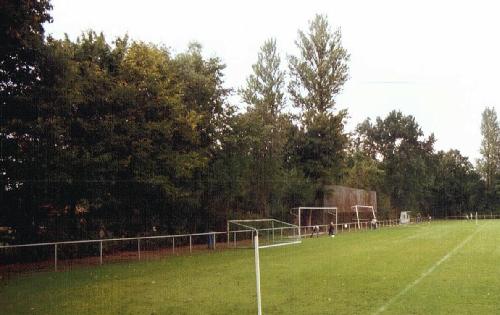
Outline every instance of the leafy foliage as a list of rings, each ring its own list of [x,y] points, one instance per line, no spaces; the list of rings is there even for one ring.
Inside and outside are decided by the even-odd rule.
[[[298,38],[295,43],[299,50],[299,56],[289,56],[289,64],[291,79],[289,86],[289,91],[295,105],[302,108],[307,111],[316,111],[322,114],[335,106],[335,96],[339,94],[344,84],[348,78],[348,67],[349,55],[342,45],[340,28],[336,30],[332,33],[329,27],[327,16],[321,15],[316,15],[309,25],[309,33],[298,31]]]
[[[185,52],[174,54],[164,47],[120,37],[110,44],[103,34],[88,31],[75,40],[44,38],[43,23],[51,21],[49,1],[3,1],[0,16],[0,104],[1,108],[0,225],[16,228],[17,241],[97,237],[182,232],[224,228],[227,218],[272,217],[288,220],[288,208],[300,205],[321,204],[324,185],[337,183],[377,191],[380,205],[387,214],[403,210],[425,211],[440,216],[473,209],[490,210],[496,202],[494,197],[498,181],[498,124],[494,110],[488,108],[483,117],[483,159],[480,164],[481,177],[459,151],[434,152],[434,136],[425,137],[414,117],[393,110],[386,118],[362,122],[352,136],[345,133],[347,111],[337,109],[336,98],[348,78],[349,55],[342,45],[340,29],[331,32],[326,15],[318,15],[310,22],[308,32],[298,31],[298,55],[288,57],[288,73],[282,69],[281,59],[274,38],[264,43],[245,85],[238,92],[247,108],[243,111],[227,100],[233,91],[224,86],[224,65],[217,57],[205,58],[200,44],[192,43]],[[292,114],[287,111],[288,99],[299,111]]]

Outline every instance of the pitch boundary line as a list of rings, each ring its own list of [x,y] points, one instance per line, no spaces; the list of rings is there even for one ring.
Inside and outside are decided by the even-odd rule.
[[[429,275],[439,266],[448,259],[459,250],[475,236],[484,226],[483,224],[482,226],[472,233],[465,239],[459,244],[455,247],[423,273],[415,280],[409,284],[402,290],[374,312],[373,315],[377,315],[382,313],[399,298],[405,294],[411,289],[417,285],[425,278]]]

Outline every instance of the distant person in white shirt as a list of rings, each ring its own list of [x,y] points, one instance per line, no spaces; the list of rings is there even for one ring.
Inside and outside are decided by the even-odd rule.
[[[319,231],[320,229],[318,225],[314,225],[313,227],[312,225],[312,233],[310,237],[311,237],[311,239],[316,232],[316,237],[319,237]]]

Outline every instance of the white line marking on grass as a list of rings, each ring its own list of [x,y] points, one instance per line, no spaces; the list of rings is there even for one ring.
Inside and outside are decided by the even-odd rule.
[[[483,225],[471,234],[459,244],[444,256],[427,270],[420,275],[421,276],[409,284],[402,290],[388,301],[388,302],[381,306],[378,310],[373,313],[373,315],[377,315],[382,313],[392,304],[399,298],[405,294],[411,289],[417,285],[426,277],[430,274],[439,266],[448,259],[459,250],[476,234],[485,226]]]

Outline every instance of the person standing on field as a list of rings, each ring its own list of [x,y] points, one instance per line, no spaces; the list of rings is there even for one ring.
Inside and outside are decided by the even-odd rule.
[[[335,226],[332,221],[329,226],[328,231],[330,237],[334,237],[335,235]]]
[[[318,225],[314,225],[312,228],[312,233],[310,237],[312,238],[316,232],[316,237],[319,237],[319,231],[320,229]]]

